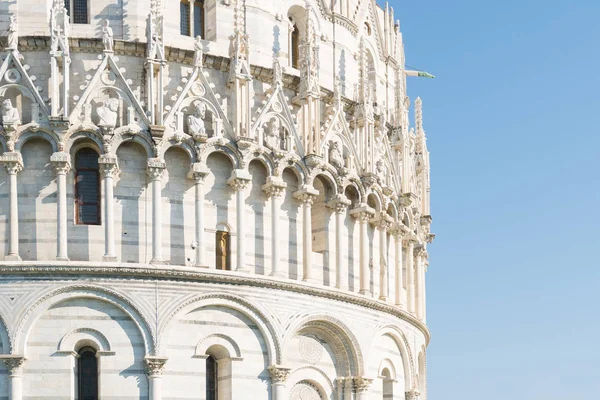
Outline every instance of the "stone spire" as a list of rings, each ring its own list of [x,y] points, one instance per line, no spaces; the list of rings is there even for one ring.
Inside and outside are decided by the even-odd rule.
[[[317,43],[317,37],[312,16],[312,7],[308,1],[306,3],[306,24],[305,35],[301,47],[300,71],[301,75],[300,96],[314,95],[320,96],[319,73],[319,47]]]
[[[230,69],[230,77],[229,82],[232,83],[234,79],[238,78],[245,79],[251,79],[249,64],[249,37],[246,32],[244,5],[240,6],[240,0],[236,0],[234,4],[234,30],[233,35],[230,36],[230,44],[229,55],[231,60]]]
[[[163,35],[164,29],[164,17],[162,11],[162,4],[161,0],[151,0],[148,28],[148,59],[150,60],[165,61],[164,39]]]

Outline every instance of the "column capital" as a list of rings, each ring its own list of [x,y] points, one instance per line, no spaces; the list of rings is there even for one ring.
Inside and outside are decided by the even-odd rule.
[[[373,379],[364,377],[353,377],[353,381],[355,390],[357,393],[362,392],[366,392],[373,381]]]
[[[287,187],[287,184],[280,178],[276,177],[267,177],[267,182],[261,187],[263,191],[267,194],[268,197],[277,198],[281,197],[284,191]]]
[[[284,367],[280,365],[273,365],[268,367],[269,372],[270,374],[272,384],[285,384],[291,372],[291,369]]]
[[[193,163],[189,172],[188,175],[189,178],[192,179],[197,183],[201,183],[204,181],[205,177],[209,175],[210,172],[205,164],[201,163]]]
[[[331,208],[335,213],[340,214],[345,213],[346,209],[351,205],[351,203],[347,198],[346,196],[342,194],[338,194],[332,199],[327,203],[327,206]]]
[[[415,256],[424,258],[428,258],[428,254],[425,246],[421,244],[420,245],[416,245],[414,251]]]
[[[146,364],[146,372],[149,376],[153,376],[162,375],[165,365],[168,359],[167,357],[153,356],[145,356],[144,360]]]
[[[367,223],[372,217],[375,213],[374,209],[365,204],[360,204],[359,206],[355,208],[350,211],[350,215],[355,218],[358,222],[363,223]]]
[[[71,168],[71,163],[69,154],[65,152],[56,152],[51,155],[50,160],[54,167],[56,174],[59,175],[68,173]]]
[[[418,390],[415,389],[405,392],[406,398],[406,400],[417,400],[420,394],[420,393]]]
[[[251,182],[251,175],[245,170],[241,169],[237,169],[233,171],[233,172],[231,177],[226,181],[233,189],[235,191],[245,190]]]
[[[114,178],[118,175],[119,171],[117,159],[116,155],[105,154],[100,156],[98,160],[99,166],[100,171],[103,177],[107,177]]]
[[[7,368],[11,374],[15,375],[19,375],[22,373],[22,369],[23,365],[27,360],[24,356],[20,355],[0,355],[0,360],[4,362]]]
[[[23,163],[21,153],[13,151],[14,152],[6,152],[0,156],[0,162],[3,163],[6,170],[9,175],[14,175],[23,170]]]
[[[293,197],[300,201],[306,205],[312,205],[319,193],[314,187],[307,185],[303,185],[301,189],[293,193]]]
[[[376,216],[372,218],[369,222],[376,226],[379,230],[387,231],[392,225],[393,223],[393,218],[387,214],[383,212],[378,212]]]
[[[147,162],[147,173],[150,178],[154,181],[156,180],[160,180],[164,171],[166,167],[164,160],[157,158],[150,158]]]

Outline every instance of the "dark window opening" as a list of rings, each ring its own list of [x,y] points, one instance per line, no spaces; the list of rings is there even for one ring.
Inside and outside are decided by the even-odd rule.
[[[216,231],[216,269],[221,270],[230,270],[230,233],[223,231]]]
[[[209,356],[206,360],[206,400],[218,400],[218,367],[216,359],[212,356]]]
[[[180,35],[191,36],[190,27],[190,3],[184,0],[180,2]]]
[[[204,6],[202,1],[196,1],[194,4],[194,36],[200,36],[205,39],[204,26]]]
[[[76,224],[95,225],[100,225],[100,179],[98,159],[99,157],[95,151],[89,148],[84,148],[77,152],[75,158],[75,198]]]
[[[70,18],[70,22],[74,24],[89,24],[88,11],[88,0],[64,0],[64,5]]]
[[[98,367],[96,355],[96,350],[90,347],[84,347],[78,352],[79,356],[78,363],[78,396],[79,400],[98,400]]]
[[[299,49],[300,35],[298,27],[294,23],[293,30],[291,36],[291,63],[292,67],[298,69],[299,67]]]

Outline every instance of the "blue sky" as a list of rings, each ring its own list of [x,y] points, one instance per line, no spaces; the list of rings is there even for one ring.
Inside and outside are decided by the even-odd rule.
[[[404,37],[408,64],[436,74],[436,80],[413,78],[409,81],[409,95],[423,97],[424,121],[432,163],[432,198],[433,230],[438,236],[429,249],[430,265],[427,277],[428,319],[433,338],[428,351],[429,400],[569,400],[600,399],[600,264],[597,253],[600,249],[600,126],[600,45],[600,1],[510,0],[499,2],[475,0],[431,0],[427,2],[392,0]]]

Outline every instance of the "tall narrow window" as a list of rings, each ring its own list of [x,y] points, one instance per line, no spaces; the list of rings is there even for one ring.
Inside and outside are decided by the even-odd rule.
[[[206,400],[218,400],[218,369],[217,360],[213,356],[209,356],[206,360]]]
[[[96,225],[100,224],[100,179],[98,159],[98,155],[93,149],[85,148],[78,151],[75,156],[75,202],[76,218],[77,224]]]
[[[180,0],[180,34],[187,36],[200,36],[204,38],[205,35],[204,30],[205,23],[204,22],[204,2],[200,0],[193,1],[187,0]]]
[[[185,0],[180,1],[180,35],[191,36],[190,25],[190,16],[191,14],[189,1]]]
[[[98,368],[96,354],[96,350],[90,347],[84,347],[78,352],[79,356],[78,363],[78,400],[98,400]]]
[[[230,233],[223,231],[216,231],[216,269],[221,270],[230,270]]]
[[[89,24],[88,11],[88,0],[65,0],[64,3],[70,18],[70,22],[74,24]]]
[[[291,47],[290,51],[291,55],[291,63],[292,67],[298,69],[299,67],[299,51],[300,33],[297,25],[295,23],[292,30],[290,43]]]

